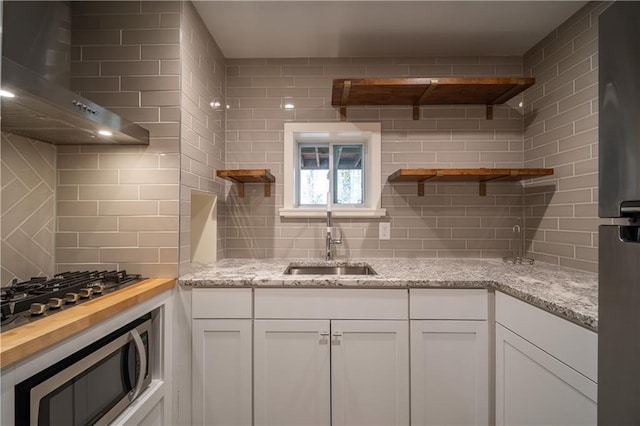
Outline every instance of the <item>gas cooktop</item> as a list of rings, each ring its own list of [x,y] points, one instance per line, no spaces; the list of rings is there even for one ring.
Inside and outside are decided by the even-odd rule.
[[[36,277],[24,282],[14,281],[11,285],[0,289],[1,308],[1,315],[0,330],[3,332],[27,323],[41,319],[67,309],[143,280],[142,276],[135,274],[128,274],[125,269],[121,271],[102,271],[64,272],[51,277]]]

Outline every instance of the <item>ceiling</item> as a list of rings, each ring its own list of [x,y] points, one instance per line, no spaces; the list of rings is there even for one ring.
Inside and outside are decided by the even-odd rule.
[[[195,1],[195,6],[226,58],[256,58],[414,56],[522,55],[529,49],[584,5],[586,1],[339,1],[222,1]]]

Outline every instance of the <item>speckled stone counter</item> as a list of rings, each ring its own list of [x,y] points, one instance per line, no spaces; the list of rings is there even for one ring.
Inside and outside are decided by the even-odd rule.
[[[290,259],[227,259],[213,264],[194,265],[192,272],[179,278],[179,283],[184,286],[205,287],[245,286],[252,287],[281,287],[285,286],[308,287],[365,287],[456,288],[486,288],[498,290],[597,332],[597,274],[578,271],[542,263],[531,265],[516,265],[499,260],[471,259],[366,259],[348,262],[349,265],[369,264],[378,274],[369,276],[359,275],[348,276],[314,275],[283,275],[288,264],[316,266],[321,265],[342,265],[345,261],[298,261]]]

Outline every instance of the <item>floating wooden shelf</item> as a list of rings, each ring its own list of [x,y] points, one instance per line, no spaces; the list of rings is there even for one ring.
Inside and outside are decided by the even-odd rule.
[[[271,197],[271,183],[275,181],[275,177],[271,174],[269,169],[245,169],[223,170],[218,169],[217,172],[217,176],[231,181],[238,184],[238,197],[244,197],[244,183],[264,183],[264,197]]]
[[[417,120],[420,116],[419,107],[423,105],[459,105],[463,104],[486,105],[487,109],[487,119],[493,119],[493,105],[504,103],[534,84],[535,78],[373,78],[369,79],[333,79],[332,106],[340,107],[341,120],[347,120],[347,106],[384,105],[413,105],[413,119]]]
[[[554,175],[553,169],[547,168],[507,168],[499,169],[480,168],[476,169],[400,169],[389,176],[388,182],[418,182],[418,196],[424,196],[424,182],[446,182],[469,181],[476,181],[480,183],[479,196],[486,196],[486,182],[499,180],[504,181],[514,181],[538,177]]]

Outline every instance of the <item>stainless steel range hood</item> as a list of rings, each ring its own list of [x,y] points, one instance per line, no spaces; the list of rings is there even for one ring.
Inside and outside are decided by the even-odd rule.
[[[14,95],[13,97],[2,96],[0,100],[1,106],[1,130],[55,144],[149,144],[149,134],[147,130],[76,94],[67,88],[70,64],[70,53],[69,32],[70,20],[69,3],[63,2],[4,1],[3,10],[3,37],[2,78],[1,89]]]

